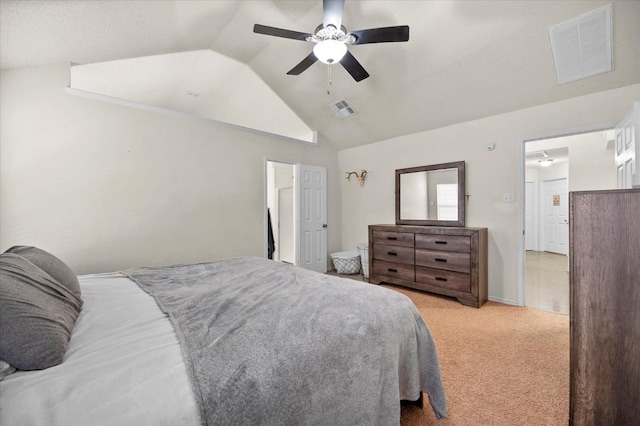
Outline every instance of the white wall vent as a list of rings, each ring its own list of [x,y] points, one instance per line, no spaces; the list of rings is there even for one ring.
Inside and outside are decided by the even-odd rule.
[[[612,5],[609,4],[586,14],[549,28],[548,32],[556,71],[557,84],[561,84],[612,71]]]
[[[330,103],[330,107],[339,118],[345,118],[356,114],[356,111],[348,104],[346,100],[343,99],[331,104]]]

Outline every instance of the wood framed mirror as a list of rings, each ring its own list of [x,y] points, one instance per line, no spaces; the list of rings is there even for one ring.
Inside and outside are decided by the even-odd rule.
[[[454,162],[401,169],[396,170],[395,194],[396,198],[396,225],[419,225],[465,227],[465,161]]]

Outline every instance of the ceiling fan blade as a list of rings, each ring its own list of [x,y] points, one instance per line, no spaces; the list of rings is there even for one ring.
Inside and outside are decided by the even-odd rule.
[[[337,29],[341,29],[341,24],[344,6],[344,0],[323,0],[323,25],[325,28],[329,25],[333,25]]]
[[[254,33],[262,34],[266,35],[304,41],[307,41],[307,37],[311,37],[311,34],[294,31],[256,24],[255,24],[253,29]]]
[[[340,62],[350,75],[358,82],[370,76],[367,72],[351,53],[348,50]]]
[[[298,64],[288,72],[286,73],[289,75],[298,75],[300,74],[312,65],[318,60],[316,56],[315,56],[313,52],[312,52],[306,57]]]
[[[348,33],[355,36],[356,40],[351,44],[355,45],[372,43],[395,42],[405,42],[409,40],[409,26],[406,25],[402,26],[385,27],[361,30],[351,31]]]

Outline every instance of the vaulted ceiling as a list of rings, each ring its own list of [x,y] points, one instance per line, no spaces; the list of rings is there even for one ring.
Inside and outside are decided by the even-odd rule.
[[[332,84],[328,93],[328,66],[317,63],[297,77],[285,73],[308,55],[313,46],[309,43],[255,34],[252,27],[255,23],[309,33],[322,21],[322,0],[178,1],[2,1],[0,5],[0,65],[2,70],[63,62],[83,64],[170,53],[209,49],[246,64],[309,126],[338,148],[343,149],[609,89],[640,83],[640,1],[418,1],[346,0],[342,24],[349,30],[399,25],[410,25],[410,40],[405,43],[387,43],[350,46],[350,50],[371,76],[358,83],[340,66],[332,66]],[[612,2],[613,71],[559,86],[556,81],[547,28],[584,14]],[[328,104],[344,98],[358,113],[344,120],[335,116]],[[255,102],[249,95],[245,102]]]

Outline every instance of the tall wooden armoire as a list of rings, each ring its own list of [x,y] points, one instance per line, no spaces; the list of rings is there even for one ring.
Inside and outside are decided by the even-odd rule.
[[[571,297],[570,324],[570,424],[578,426],[587,425],[640,425],[640,189],[575,192],[570,193],[569,201],[570,205],[570,287]]]

